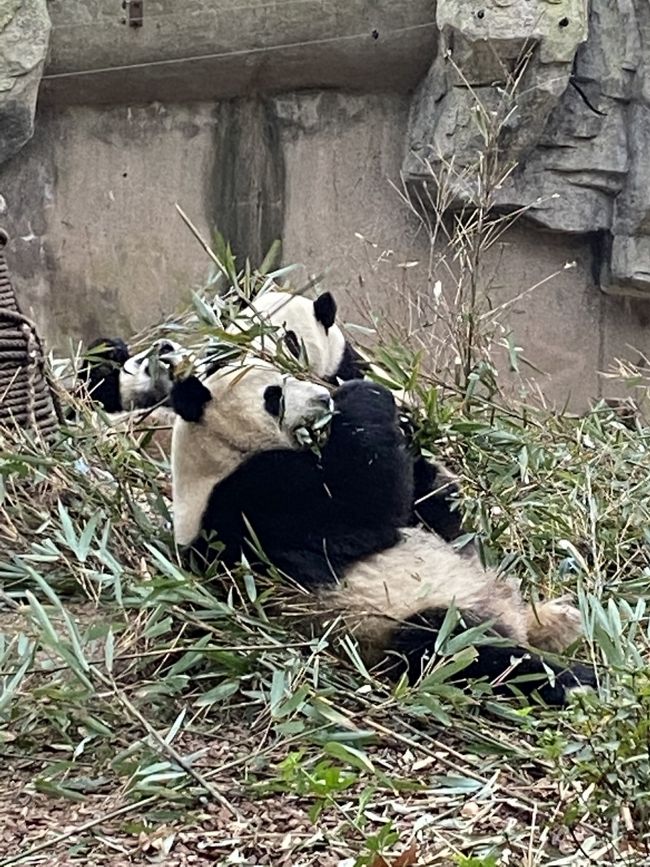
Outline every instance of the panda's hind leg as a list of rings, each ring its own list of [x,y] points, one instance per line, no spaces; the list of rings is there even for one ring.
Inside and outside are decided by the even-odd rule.
[[[595,687],[595,678],[593,670],[585,666],[575,665],[569,668],[563,668],[522,647],[515,645],[482,644],[475,647],[477,657],[457,676],[464,681],[486,679],[490,682],[496,694],[512,694],[511,685],[528,697],[536,690],[547,704],[559,706],[566,704],[569,693],[579,687]],[[431,658],[435,655],[435,642],[447,612],[443,607],[424,611],[408,619],[394,630],[390,642],[388,668],[390,676],[396,679],[405,673],[411,685],[418,681]],[[552,671],[552,682],[548,675]]]
[[[527,640],[530,645],[539,649],[557,653],[564,651],[582,635],[582,622],[579,610],[565,598],[560,598],[555,600],[548,601],[529,607],[527,615]]]

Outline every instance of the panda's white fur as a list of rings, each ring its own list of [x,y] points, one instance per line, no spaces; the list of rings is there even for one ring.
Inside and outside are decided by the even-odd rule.
[[[482,619],[501,625],[513,641],[558,653],[570,646],[582,633],[580,612],[566,600],[546,601],[535,609],[523,599],[518,581],[511,577],[498,577],[494,572],[484,570],[477,560],[471,561],[462,557],[437,535],[416,527],[402,530],[403,539],[398,545],[373,555],[354,565],[347,574],[345,584],[339,590],[327,593],[327,603],[331,610],[343,615],[349,627],[365,650],[365,656],[373,663],[377,661],[378,648],[384,647],[395,621],[406,621],[425,608],[447,608],[453,605],[460,610],[479,612]]]
[[[310,416],[322,410],[324,401],[329,399],[329,391],[323,386],[282,374],[269,363],[261,360],[251,360],[243,365],[230,365],[209,376],[204,383],[213,395],[200,425],[188,423],[178,417],[173,428],[171,457],[175,540],[180,546],[189,545],[199,533],[201,518],[212,488],[238,468],[246,456],[276,448],[292,448],[296,446],[293,434]],[[265,388],[276,386],[283,388],[284,410],[281,424],[263,409]],[[260,407],[260,412],[251,412],[251,407]]]
[[[410,633],[415,615],[454,607],[480,622],[491,621],[496,631],[521,646],[534,644],[538,649],[560,652],[580,635],[580,617],[576,609],[563,600],[543,603],[534,610],[523,598],[517,581],[484,570],[476,561],[465,560],[434,533],[414,528],[400,531],[397,543],[390,542],[348,563],[333,582],[330,575],[307,581],[313,593],[313,622],[320,623],[336,614],[356,636],[366,664],[372,665],[384,658],[387,650],[413,645],[418,655],[423,640],[421,627],[414,645]],[[208,510],[224,509],[224,523],[242,518],[228,513],[229,497],[235,505],[238,475],[254,457],[299,451],[294,432],[321,414],[329,392],[318,385],[297,380],[262,362],[218,371],[201,385],[197,379],[195,388],[204,389],[198,410],[191,405],[193,395],[186,396],[180,383],[176,407],[180,414],[173,431],[172,468],[175,540],[181,547],[197,546]],[[252,507],[264,512],[266,500],[263,477],[256,494],[257,475],[254,470],[242,484],[253,490]],[[264,406],[268,387],[281,388],[285,411],[277,419]],[[580,681],[589,684],[589,676],[574,670],[551,700],[558,701]],[[378,386],[355,382],[361,401],[386,400]],[[495,651],[483,648],[483,661],[477,670],[482,674],[493,674]],[[363,421],[354,423],[347,435],[363,434]],[[544,670],[536,656],[530,664],[533,673]],[[357,465],[362,473],[376,460],[371,452],[366,466]],[[530,658],[521,647],[515,653],[519,660]],[[294,573],[292,577],[301,582],[306,576]],[[304,512],[309,513],[311,502],[304,502]]]
[[[102,406],[105,412],[111,414],[149,408],[162,403],[168,398],[172,385],[175,365],[180,360],[182,352],[179,344],[166,340],[159,340],[136,355],[131,355],[127,345],[121,338],[101,338],[90,345],[79,371],[79,397],[87,396],[95,403]]]
[[[182,347],[171,340],[159,340],[135,355],[131,355],[125,342],[118,338],[102,338],[91,345],[80,371],[77,397],[88,397],[94,403],[102,407],[105,414],[101,416],[102,427],[128,435],[137,442],[144,442],[146,450],[156,458],[167,459],[171,446],[171,431],[175,416],[166,403],[173,384],[175,367],[182,357]]]
[[[182,352],[180,345],[169,340],[158,340],[151,346],[127,359],[119,372],[119,388],[122,410],[127,411],[149,406],[165,399],[171,390],[173,379],[173,366],[180,359]]]
[[[292,332],[297,338],[307,367],[315,376],[327,380],[336,375],[346,350],[346,339],[337,323],[323,324],[315,314],[315,302],[303,296],[283,291],[268,290],[252,299],[227,330],[234,334],[248,331],[253,325],[264,323],[269,328],[251,342],[251,349],[275,355],[278,343],[285,340],[288,332]]]

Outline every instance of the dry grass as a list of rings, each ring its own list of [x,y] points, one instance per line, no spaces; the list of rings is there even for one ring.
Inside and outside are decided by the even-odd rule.
[[[494,195],[513,166],[500,166],[498,140],[513,107],[519,78],[503,87],[503,111],[476,110],[484,150],[475,166],[445,166],[426,189],[418,212],[431,239],[429,280],[418,295],[407,300],[412,322],[406,333],[379,334],[373,373],[411,406],[421,445],[456,468],[464,481],[464,508],[485,562],[518,574],[530,596],[574,594],[584,615],[586,639],[571,652],[593,661],[600,674],[600,697],[584,697],[562,713],[493,697],[485,683],[463,692],[453,684],[458,658],[440,657],[418,688],[390,687],[364,670],[351,642],[301,641],[288,615],[285,590],[253,576],[245,567],[207,583],[181,570],[170,531],[169,468],[140,441],[98,422],[87,413],[44,454],[30,443],[0,442],[0,743],[5,772],[0,783],[0,864],[265,864],[281,867],[409,867],[416,864],[479,867],[650,863],[648,820],[650,784],[650,621],[645,602],[650,590],[650,429],[602,405],[580,420],[511,401],[499,388],[493,354],[502,347],[516,376],[521,355],[487,292],[481,260],[509,223],[493,211]],[[193,313],[171,319],[159,329],[190,347],[224,348],[223,320],[198,296]],[[291,275],[288,269],[264,276],[237,268],[226,245],[216,244],[211,289],[228,289],[236,301]],[[468,203],[449,218],[449,205],[460,187]]]
[[[378,373],[414,403],[422,443],[454,464],[465,480],[467,521],[477,530],[484,559],[519,573],[531,594],[577,592],[587,623],[587,641],[576,653],[593,658],[602,673],[601,704],[588,698],[562,714],[488,696],[483,684],[467,695],[456,688],[444,657],[417,689],[391,688],[364,672],[350,643],[334,651],[327,641],[305,643],[276,611],[284,593],[243,570],[208,585],[180,570],[170,531],[167,469],[126,434],[109,432],[87,415],[45,454],[29,444],[4,443],[0,456],[1,489],[0,738],[5,771],[0,789],[0,863],[368,865],[416,864],[506,865],[647,863],[648,749],[650,698],[648,617],[642,602],[650,584],[647,551],[650,502],[649,430],[627,427],[605,407],[580,420],[474,398],[469,409],[465,395],[440,400],[440,393],[403,348],[397,356],[384,348],[377,353]]]

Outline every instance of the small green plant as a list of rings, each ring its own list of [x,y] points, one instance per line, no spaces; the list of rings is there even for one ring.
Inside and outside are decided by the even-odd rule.
[[[569,720],[564,719],[562,728],[541,736],[542,753],[553,763],[556,778],[571,795],[565,800],[565,821],[570,825],[582,822],[588,817],[595,821],[606,820],[610,822],[616,836],[621,837],[627,832],[637,833],[646,839],[650,806],[650,678],[646,668],[633,674],[619,674],[612,682],[600,702],[586,700],[581,703]]]
[[[366,837],[363,844],[364,852],[354,861],[354,867],[371,867],[379,863],[386,863],[382,856],[391,849],[399,841],[400,835],[391,822],[387,822],[380,827],[376,832]]]
[[[499,862],[495,856],[491,855],[484,857],[475,857],[455,856],[454,863],[460,867],[499,867]]]

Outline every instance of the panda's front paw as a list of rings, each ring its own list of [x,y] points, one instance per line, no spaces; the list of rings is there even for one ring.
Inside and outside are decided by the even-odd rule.
[[[548,705],[564,706],[570,703],[572,695],[584,692],[591,692],[597,690],[597,681],[596,674],[593,668],[580,664],[576,664],[570,668],[556,675],[554,685],[548,684],[540,690],[540,695]]]
[[[589,666],[581,664],[576,664],[564,674],[565,680],[564,684],[567,695],[577,691],[597,690],[597,679],[595,670]]]
[[[462,510],[452,507],[460,494],[460,487],[457,479],[442,464],[438,464],[421,457],[414,462],[413,470],[414,476],[414,490],[413,523],[422,523],[442,537],[445,541],[450,542],[464,534]]]

